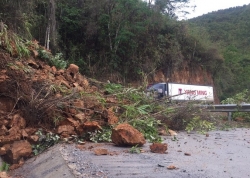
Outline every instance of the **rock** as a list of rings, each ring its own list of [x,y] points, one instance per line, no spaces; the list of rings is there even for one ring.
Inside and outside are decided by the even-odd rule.
[[[62,87],[63,85],[69,89],[72,87],[70,86],[69,82],[62,80],[61,83]]]
[[[102,155],[108,155],[109,154],[107,149],[99,148],[101,149],[95,149],[94,151],[95,155],[99,155],[97,156]]]
[[[39,142],[39,136],[37,135],[32,135],[28,137],[28,141],[33,144],[35,144]]]
[[[55,66],[53,66],[51,67],[51,71],[54,75],[57,71],[57,70]]]
[[[131,125],[127,124],[121,124],[112,130],[111,138],[113,143],[117,145],[118,146],[137,146],[135,145],[141,146],[145,144],[146,142],[145,138],[144,138],[143,134],[133,127]]]
[[[164,129],[160,129],[159,131],[158,129],[158,134],[161,135],[166,136],[167,134],[166,130]]]
[[[35,57],[37,57],[39,54],[37,50],[32,50],[32,55]]]
[[[26,129],[22,129],[21,132],[21,134],[23,138],[27,138],[29,136],[25,130]]]
[[[62,69],[61,69],[56,72],[57,77],[59,75],[63,75],[64,72],[66,72]]]
[[[14,135],[0,136],[0,146],[5,145],[3,144],[8,144],[13,143],[13,142],[21,139],[21,134],[18,133]]]
[[[13,135],[21,134],[21,130],[16,126],[14,127],[12,127],[11,130],[10,128],[8,132],[10,133],[8,134],[12,136]]]
[[[21,129],[25,128],[26,126],[26,121],[22,116],[21,118],[20,114],[15,114],[12,119],[10,123],[10,127],[17,127]]]
[[[73,107],[80,108],[84,108],[84,102],[81,100],[76,100],[72,103]]]
[[[10,178],[7,174],[6,172],[0,172],[0,178]]]
[[[75,76],[79,71],[79,67],[78,66],[74,64],[70,64],[66,71],[68,73],[73,77],[71,78],[75,78]]]
[[[22,141],[15,141],[11,146],[9,150],[8,150],[6,155],[4,156],[5,160],[12,164],[17,164],[21,158],[27,158],[31,155],[32,151],[32,149],[31,145],[28,141],[24,140],[20,140]]]
[[[82,145],[78,144],[77,146],[76,144],[76,148],[81,150],[85,150],[86,149],[84,145]]]
[[[8,131],[8,129],[4,126],[6,125],[2,125],[0,128],[0,136],[6,135]]]
[[[30,59],[27,61],[27,63],[28,65],[35,69],[38,69],[39,67],[39,66],[34,60]],[[37,57],[38,56],[38,52],[35,50],[31,51],[34,53],[34,57]]]
[[[177,133],[174,131],[170,129],[168,129],[169,134],[172,136],[177,136]]]
[[[9,168],[9,170],[13,170],[18,168],[22,166],[24,163],[24,161],[22,157],[17,164],[12,164]]]
[[[118,123],[118,120],[119,122],[117,115],[116,117],[113,111],[113,107],[112,107],[108,109],[105,109],[102,114],[103,118],[104,116],[104,121],[108,123],[108,125],[113,125],[117,123]]]
[[[178,169],[176,166],[172,165],[171,165],[166,168],[170,170]]]
[[[7,144],[3,145],[0,149],[0,154],[1,156],[6,154],[8,150],[9,150],[11,145],[10,144]]]
[[[69,117],[69,118],[66,119],[69,121],[70,125],[74,127],[78,127],[79,125],[79,121],[74,120],[74,119]]]
[[[76,80],[79,85],[85,89],[89,87],[89,83],[87,79],[83,76],[79,74],[76,75]]]
[[[9,78],[8,75],[6,75],[7,70],[5,68],[4,70],[0,70],[0,82],[2,82]]]
[[[102,127],[97,123],[99,122],[93,121],[88,121],[84,123],[83,126],[84,131],[89,132],[93,132],[97,130],[102,130]]]
[[[183,154],[186,156],[191,156],[191,154],[186,152],[186,153]]]
[[[86,118],[84,113],[79,113],[75,115],[74,114],[74,118],[80,121],[80,123],[82,123],[86,121]]]
[[[77,114],[77,110],[73,108],[68,108],[68,112],[72,115],[73,115]]]
[[[14,99],[13,101],[11,98],[10,98],[3,96],[1,96],[0,99],[0,110],[1,110],[5,112],[11,112],[15,105]],[[2,87],[2,84],[1,85]]]
[[[60,125],[59,127],[58,125],[57,132],[57,133],[61,135],[63,137],[69,137],[71,135],[75,135],[76,134],[74,130],[74,127],[70,125]]]
[[[38,130],[36,128],[28,127],[26,127],[25,130],[28,135],[32,135]]]
[[[117,103],[118,102],[116,98],[112,97],[107,97],[106,100],[107,103]]]
[[[167,147],[168,145],[165,143],[152,143],[154,144],[150,145],[150,148],[151,152],[155,153],[159,153],[162,154],[166,153]]]
[[[4,125],[5,126],[9,125],[9,121],[5,119],[0,119],[0,125]]]

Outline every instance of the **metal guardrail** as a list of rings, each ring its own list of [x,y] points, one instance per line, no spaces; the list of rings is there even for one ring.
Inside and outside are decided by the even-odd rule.
[[[232,112],[250,112],[250,104],[239,104],[241,105],[233,104],[225,104],[221,105],[203,105],[201,106],[207,109],[211,112],[228,112],[228,120],[231,121],[232,119]]]

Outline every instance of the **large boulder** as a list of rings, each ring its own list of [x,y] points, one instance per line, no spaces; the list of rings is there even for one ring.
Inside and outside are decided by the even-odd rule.
[[[135,145],[141,146],[146,143],[146,141],[142,133],[140,132],[136,129],[130,125],[125,123],[126,124],[121,124],[117,126],[117,127],[112,130],[112,134],[111,136],[112,142],[118,146],[137,146]]]
[[[32,153],[32,149],[31,145],[28,141],[24,140],[20,140],[22,141],[16,141],[11,145],[9,150],[8,150],[6,155],[4,155],[4,159],[9,163],[15,164],[18,163],[21,158],[28,158]]]

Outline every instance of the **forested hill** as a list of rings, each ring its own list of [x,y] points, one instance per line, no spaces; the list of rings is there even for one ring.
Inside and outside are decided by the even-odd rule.
[[[212,34],[208,26],[212,24],[205,24],[206,20],[195,19],[190,21],[191,23],[185,21],[177,21],[174,14],[175,10],[188,4],[190,0],[147,0],[37,0],[10,0],[6,1],[0,1],[0,33],[7,29],[16,33],[23,38],[28,43],[35,40],[40,44],[57,56],[61,60],[65,60],[68,64],[73,63],[78,65],[81,73],[89,77],[123,83],[134,82],[146,84],[150,78],[152,82],[168,82],[183,83],[205,85],[214,85],[220,97],[225,93],[224,97],[248,87],[247,82],[250,70],[245,71],[246,67],[242,67],[241,61],[247,63],[249,54],[243,55],[238,43],[232,43],[228,41],[234,39],[239,35],[233,36],[229,34],[230,30],[223,29],[226,25],[216,27]],[[216,42],[220,42],[225,39],[224,35],[229,36],[226,43],[212,43],[210,39]],[[194,25],[192,23],[199,24],[207,28],[209,32]],[[217,39],[215,36],[220,29],[221,33]],[[247,40],[245,36],[240,41]],[[155,76],[160,76],[156,81]],[[38,51],[40,55],[43,52]]]
[[[217,82],[221,87],[224,92],[227,96],[234,93],[241,91],[245,89],[250,89],[250,25],[250,4],[239,7],[235,7],[210,13],[196,18],[190,19],[189,23],[199,29],[200,31],[205,30],[209,33],[209,39],[213,42],[218,44],[220,50],[225,60],[226,68],[222,70],[221,77],[223,80],[217,78]]]
[[[62,53],[64,57],[68,62],[76,64],[80,66],[80,71],[85,74],[92,77],[105,77],[117,81],[139,80],[154,73],[155,71],[162,70],[167,78],[174,80],[172,74],[180,69],[186,69],[190,71],[197,69],[201,66],[210,72],[214,72],[215,65],[222,60],[215,49],[211,50],[211,46],[204,46],[201,39],[194,35],[189,33],[186,22],[179,22],[175,20],[173,11],[179,3],[188,3],[190,0],[156,1],[152,5],[152,1],[132,0],[73,0],[69,1],[65,0],[55,0],[19,1],[11,0],[9,1],[0,1],[0,18],[9,28],[23,37],[30,39],[35,39],[48,48],[54,53]],[[212,85],[212,80],[206,82],[199,79],[200,84]],[[183,75],[186,79],[185,82],[191,82],[193,74],[189,76]],[[179,79],[172,82],[179,82],[183,79]]]
[[[235,7],[210,13],[206,15],[200,16],[196,18],[190,20],[190,22],[193,22],[201,26],[205,27],[208,31],[210,35],[212,40],[217,42],[221,41],[224,45],[230,45],[228,44],[234,45],[244,51],[244,50],[248,49],[249,52],[250,40],[250,36],[249,32],[250,26],[250,5],[246,5],[239,7]]]

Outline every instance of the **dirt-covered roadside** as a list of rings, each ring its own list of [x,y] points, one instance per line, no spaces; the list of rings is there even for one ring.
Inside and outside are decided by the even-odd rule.
[[[171,136],[164,136],[164,140],[163,143],[168,143],[168,149],[166,154],[158,154],[150,152],[150,143],[146,143],[142,148],[143,152],[139,154],[130,154],[130,148],[122,147],[116,147],[112,144],[96,143],[87,143],[81,146],[73,144],[67,144],[57,145],[57,150],[61,152],[61,154],[69,168],[75,177],[87,178],[85,177],[94,178],[106,177],[109,178],[122,177],[126,178],[131,177],[151,178],[155,177],[190,178],[213,178],[218,177],[222,178],[233,177],[250,177],[249,168],[249,164],[250,155],[248,154],[250,150],[250,129],[245,129],[232,129],[229,131],[210,131],[208,136],[194,133],[188,134],[185,132],[180,132],[174,140]],[[31,178],[30,174],[25,171],[32,167],[32,162],[31,162],[14,171],[11,175],[14,177],[21,173],[27,178]],[[94,151],[100,148],[107,149],[108,154],[99,156],[95,155]],[[38,174],[36,178],[43,178]],[[39,156],[44,156],[47,154],[45,153]],[[171,166],[176,168],[171,170]],[[35,167],[33,171],[37,171]]]

